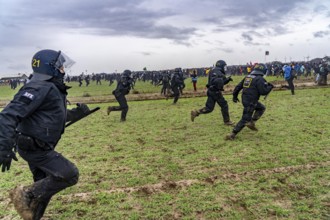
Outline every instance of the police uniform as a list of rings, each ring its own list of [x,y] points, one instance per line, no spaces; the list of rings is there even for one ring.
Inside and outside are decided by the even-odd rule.
[[[172,94],[167,96],[167,98],[170,97],[174,97],[173,102],[173,104],[176,104],[180,96],[180,89],[183,89],[184,82],[182,76],[183,75],[180,75],[181,68],[176,68],[173,73],[171,77],[170,84],[171,89],[172,93]]]
[[[229,77],[228,78],[225,76],[224,67],[226,64],[223,60],[221,66],[217,66],[210,71],[209,74],[207,88],[208,88],[207,93],[207,100],[204,108],[201,109],[196,111],[192,111],[191,114],[191,119],[193,122],[195,118],[201,114],[207,114],[213,111],[216,103],[220,106],[223,120],[226,126],[227,125],[231,125],[234,123],[230,121],[228,102],[225,99],[222,94],[222,91],[224,91],[224,85],[228,84],[228,83],[233,80]]]
[[[119,106],[112,106],[108,107],[107,114],[109,115],[111,111],[121,111],[121,122],[126,121],[126,116],[129,108],[125,95],[127,95],[130,91],[133,85],[133,79],[129,76],[131,75],[131,71],[127,70],[125,70],[122,75],[119,81],[118,81],[116,89],[112,92],[119,104]]]
[[[31,219],[36,220],[41,218],[52,196],[64,189],[77,183],[79,175],[77,167],[67,159],[59,153],[54,150],[63,133],[67,121],[75,120],[81,118],[84,113],[77,108],[73,110],[66,110],[66,102],[67,88],[63,82],[63,78],[53,78],[52,73],[49,75],[38,73],[34,73],[30,82],[24,85],[0,114],[0,153],[6,152],[9,156],[15,144],[19,154],[28,164],[33,176],[34,182],[32,185],[24,187],[17,187],[10,192],[10,196],[19,214],[25,219]],[[51,57],[58,60],[61,52],[47,50],[43,50],[36,54],[47,58],[46,60],[40,57],[41,61],[49,65]],[[1,165],[9,170],[11,160],[7,164],[1,156]]]
[[[238,95],[241,90],[243,90],[242,94],[243,114],[241,119],[236,125],[233,130],[231,134],[226,136],[226,139],[234,139],[237,134],[246,126],[253,130],[258,130],[255,126],[255,122],[262,116],[265,111],[265,106],[261,103],[259,101],[260,96],[269,94],[273,87],[273,84],[267,83],[263,76],[266,74],[267,70],[266,66],[262,64],[257,64],[252,72],[241,81],[235,88],[233,94],[233,101],[238,103]]]

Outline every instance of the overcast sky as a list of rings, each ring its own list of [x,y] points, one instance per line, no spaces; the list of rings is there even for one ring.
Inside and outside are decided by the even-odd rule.
[[[83,72],[87,73],[110,72],[121,72],[125,69],[141,70],[145,67],[149,70],[171,69],[177,67],[187,68],[212,66],[219,59],[225,60],[228,65],[244,64],[248,62],[283,61],[300,61],[330,55],[330,0],[324,0],[106,0],[55,0],[50,1],[22,0],[0,0],[0,76],[11,76],[20,73],[31,73],[31,58],[38,51],[42,49],[60,50],[77,62],[67,73],[75,76]],[[265,56],[265,51],[269,51],[269,56]]]

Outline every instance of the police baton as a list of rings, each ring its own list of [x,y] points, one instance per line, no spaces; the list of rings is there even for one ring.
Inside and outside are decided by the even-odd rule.
[[[80,118],[77,120],[71,121],[64,126],[67,127],[82,119],[95,112],[99,110],[100,108],[101,107],[97,107],[91,110],[85,115],[81,118]]]

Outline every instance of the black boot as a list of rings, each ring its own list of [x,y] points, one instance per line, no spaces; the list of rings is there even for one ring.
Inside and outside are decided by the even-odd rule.
[[[42,218],[49,203],[51,198],[51,196],[46,198],[41,199],[36,193],[38,193],[34,191],[35,184],[34,184],[30,186],[19,186],[10,191],[9,196],[15,208],[20,216],[25,220],[39,220]]]
[[[249,129],[250,129],[254,131],[258,131],[258,130],[255,125],[255,122],[253,121],[251,121],[245,124]]]
[[[109,115],[112,110],[113,112],[113,107],[109,106],[111,107],[108,107],[107,111],[107,115]]]
[[[194,110],[192,111],[191,112],[191,121],[194,122],[194,119],[199,116],[200,112],[199,114],[199,111]]]

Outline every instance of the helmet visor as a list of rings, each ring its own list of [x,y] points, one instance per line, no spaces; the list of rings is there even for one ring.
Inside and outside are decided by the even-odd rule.
[[[61,67],[65,67],[63,68],[67,69],[71,67],[75,64],[75,61],[70,58],[70,57],[63,53],[64,52],[59,51],[59,54],[57,59],[55,63],[55,68],[60,69]]]

